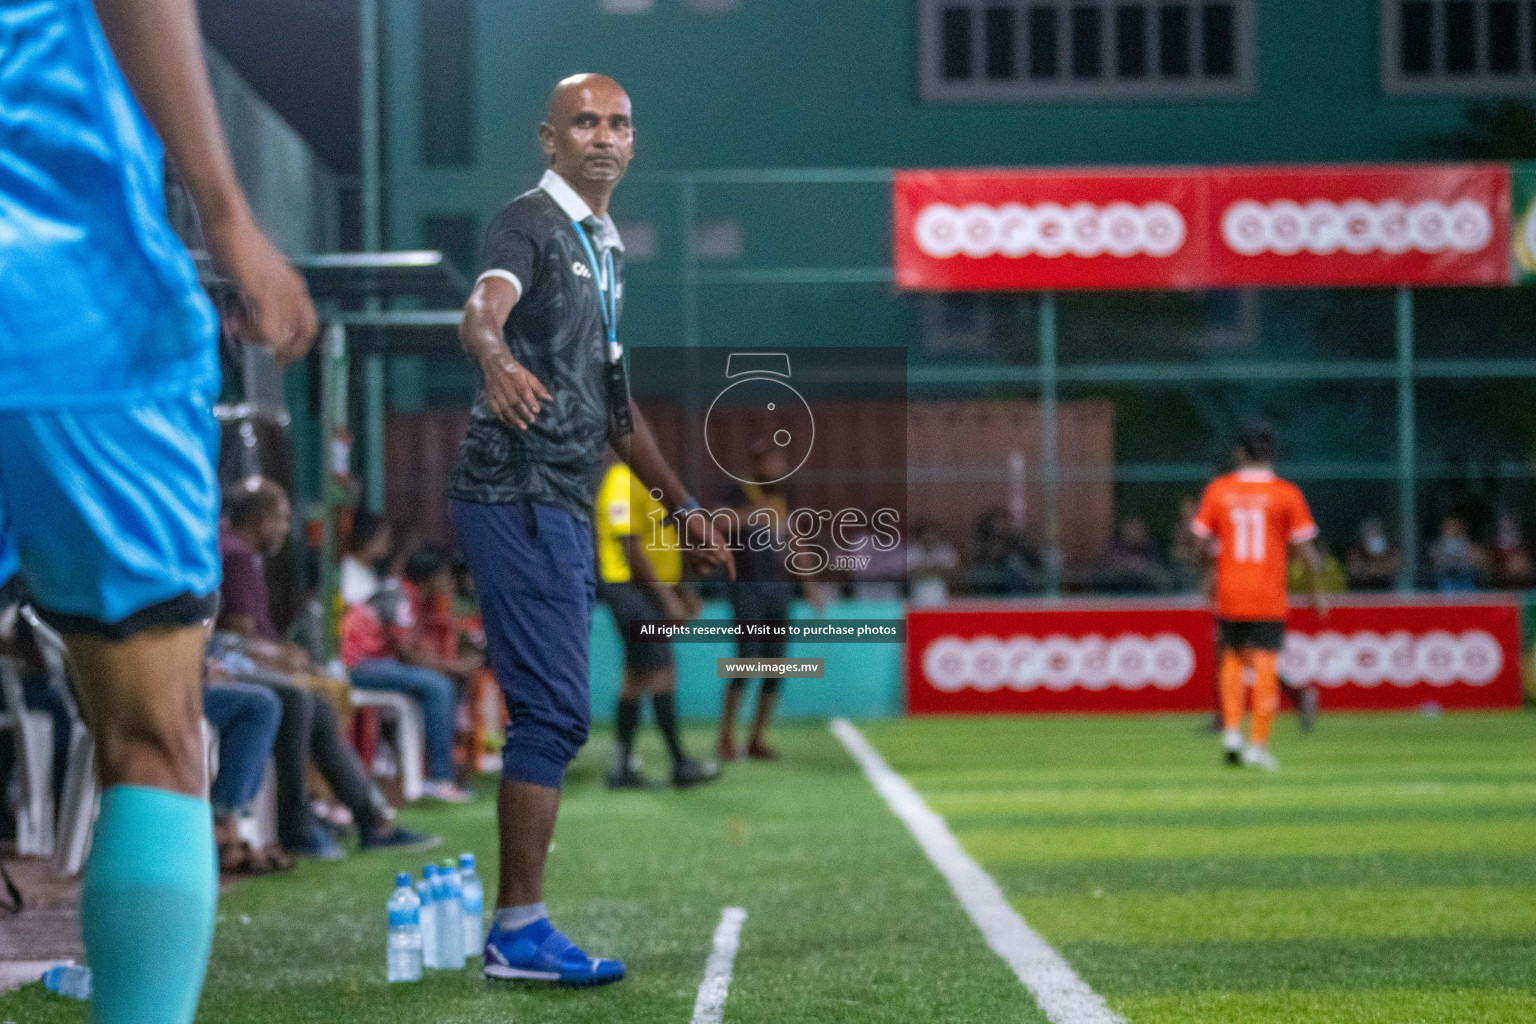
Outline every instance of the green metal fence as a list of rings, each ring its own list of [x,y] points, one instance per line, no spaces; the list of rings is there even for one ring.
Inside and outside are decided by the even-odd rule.
[[[1124,395],[1129,390],[1288,389],[1295,402],[1307,403],[1309,390],[1348,395],[1391,389],[1391,400],[1369,422],[1377,437],[1369,457],[1359,457],[1354,439],[1342,435],[1329,445],[1293,446],[1280,469],[1303,484],[1347,481],[1369,492],[1390,485],[1390,503],[1376,495],[1373,508],[1390,507],[1405,562],[1400,588],[1413,589],[1420,558],[1422,485],[1439,481],[1526,483],[1532,479],[1530,437],[1520,422],[1507,437],[1492,437],[1494,456],[1480,452],[1469,461],[1453,441],[1440,445],[1447,454],[1420,451],[1421,390],[1426,386],[1501,387],[1499,402],[1519,395],[1536,376],[1536,359],[1522,354],[1518,344],[1456,356],[1453,340],[1426,357],[1416,343],[1416,293],[1406,287],[1378,296],[1365,333],[1382,336],[1372,351],[1319,352],[1317,343],[1287,344],[1283,331],[1248,355],[1210,350],[1182,355],[1159,350],[1144,358],[1095,358],[1091,343],[1064,355],[1061,337],[1094,313],[1078,309],[1092,303],[1079,293],[1023,295],[1011,301],[1033,308],[1012,327],[1015,336],[1033,326],[1032,344],[1014,344],[1006,358],[914,358],[908,373],[913,395],[1024,394],[1039,401],[1045,421],[1039,480],[1043,490],[1043,553],[1049,592],[1060,591],[1062,487],[1075,482],[1199,485],[1212,472],[1211,446],[1182,460],[1120,461],[1112,465],[1063,465],[1058,444],[1058,408],[1065,395]],[[849,217],[851,242],[827,227],[824,210],[838,205],[810,192],[860,193],[857,206],[889,192],[892,170],[859,168],[688,172],[642,180],[650,209],[673,209],[677,258],[632,272],[631,296],[646,288],[671,293],[677,331],[685,345],[731,344],[733,320],[744,325],[771,294],[802,293],[801,304],[828,303],[825,293],[839,290],[849,305],[933,302],[932,298],[893,295],[889,238],[872,238]],[[748,244],[723,258],[700,251],[701,228],[724,210],[745,220]],[[821,235],[834,259],[809,259],[794,235]],[[1496,292],[1462,292],[1469,319],[1478,319]],[[1140,430],[1157,431],[1157,416],[1143,415]],[[810,340],[847,343],[846,333]],[[1475,399],[1464,410],[1469,418],[1478,411]],[[1283,292],[1271,306],[1291,304]],[[910,308],[893,319],[912,321]],[[813,209],[819,222],[798,214]],[[906,341],[922,348],[921,336]]]

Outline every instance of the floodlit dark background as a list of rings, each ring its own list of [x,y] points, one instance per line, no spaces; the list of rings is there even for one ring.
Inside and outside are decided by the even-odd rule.
[[[600,70],[621,79],[635,99],[639,154],[614,206],[631,265],[623,333],[629,345],[895,345],[907,349],[914,416],[943,417],[968,403],[987,458],[940,450],[913,452],[915,476],[992,486],[1005,513],[1015,481],[1009,528],[1037,568],[1051,564],[1039,495],[1038,410],[1038,296],[1015,294],[895,294],[890,283],[889,168],[1339,163],[1536,156],[1536,7],[1529,2],[1191,2],[920,0],[893,3],[727,0],[582,0],[563,4],[482,0],[383,0],[379,14],[381,248],[438,250],[472,279],[480,233],[500,206],[533,184],[542,170],[534,136],[550,84],[575,70]],[[1536,421],[1527,394],[1536,295],[1519,289],[1421,289],[1415,307],[1415,371],[1399,365],[1391,290],[1068,293],[1058,297],[1062,499],[1094,510],[1063,525],[1060,577],[1038,570],[1004,586],[1007,592],[1181,589],[1192,579],[1177,563],[1182,504],[1221,463],[1234,427],[1257,412],[1278,425],[1283,472],[1306,488],[1329,545],[1343,562],[1363,519],[1379,518],[1396,543],[1420,542],[1406,585],[1432,585],[1428,554],[1445,515],[1460,515],[1490,551],[1512,530],[1528,531]],[[229,129],[242,169],[268,220],[294,252],[361,248],[358,4],[280,0],[205,0],[201,8],[224,94],[248,97]],[[447,328],[394,334],[370,368],[353,360],[354,467],[368,501],[432,521],[455,430],[424,427],[431,456],[423,466],[416,424],[464,410],[475,383]],[[318,497],[316,383],[288,378],[299,494]],[[1100,570],[1117,531],[1140,538],[1143,525],[1167,574],[1117,583]],[[934,523],[963,556],[984,543],[970,514]],[[1403,487],[1400,413],[1406,388],[1415,406],[1411,487]],[[368,436],[381,411],[390,445]],[[1402,520],[1408,492],[1416,521]]]

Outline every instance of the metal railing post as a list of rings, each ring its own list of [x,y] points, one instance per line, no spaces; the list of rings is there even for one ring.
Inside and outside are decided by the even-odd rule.
[[[380,87],[380,0],[360,0],[359,8],[361,216],[362,247],[365,252],[378,252],[382,247],[382,99]],[[364,504],[369,511],[379,515],[384,510],[385,488],[384,428],[386,395],[384,356],[370,353],[365,359],[363,444]],[[381,308],[379,297],[371,296],[365,301],[367,311],[376,312]]]
[[[1415,388],[1413,291],[1407,287],[1399,287],[1396,298],[1398,433],[1399,539],[1403,562],[1398,581],[1399,591],[1412,591],[1418,578],[1419,542],[1416,508],[1416,401]]]
[[[377,252],[381,244],[382,192],[380,64],[379,43],[379,0],[360,0],[359,9],[360,134],[361,222],[363,251]]]
[[[1038,317],[1041,400],[1041,415],[1044,551],[1045,591],[1049,597],[1059,597],[1061,588],[1062,560],[1061,542],[1059,437],[1058,422],[1058,371],[1056,297],[1053,291],[1040,294]]]
[[[338,626],[337,597],[339,582],[338,547],[336,516],[346,499],[344,480],[348,473],[349,437],[347,429],[349,366],[347,348],[347,331],[343,324],[333,322],[325,328],[321,358],[321,437],[322,453],[320,461],[321,529],[321,567],[320,596],[327,620],[326,641],[328,654],[335,655]]]
[[[698,255],[696,241],[698,184],[692,175],[682,178],[680,189],[679,216],[682,232],[681,296],[682,300],[683,343],[687,350],[685,373],[687,401],[685,406],[684,453],[685,487],[698,487],[702,478],[702,438],[703,434],[699,348],[701,344]]]
[[[365,492],[365,506],[371,512],[382,515],[385,505],[385,439],[386,401],[385,357],[377,353],[367,355],[364,360],[364,397],[363,452]]]

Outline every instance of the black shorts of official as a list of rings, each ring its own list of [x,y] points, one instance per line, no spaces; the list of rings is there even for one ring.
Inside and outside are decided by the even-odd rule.
[[[631,672],[646,673],[671,667],[674,663],[672,642],[665,638],[642,641],[631,639],[630,623],[664,621],[669,618],[649,588],[632,582],[606,583],[598,584],[597,596],[611,611],[623,643],[626,668]]]
[[[1279,652],[1284,648],[1286,622],[1282,620],[1217,620],[1220,647],[1230,650],[1257,650]]]
[[[739,582],[733,585],[730,593],[733,615],[737,622],[783,622],[789,620],[794,592],[792,585],[776,582]],[[767,638],[740,636],[737,641],[737,657],[743,659],[783,658],[787,653],[787,640],[781,637]]]

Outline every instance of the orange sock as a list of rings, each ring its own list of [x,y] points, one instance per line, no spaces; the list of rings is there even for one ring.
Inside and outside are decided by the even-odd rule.
[[[1219,676],[1219,684],[1224,728],[1229,731],[1240,729],[1244,707],[1243,663],[1238,653],[1227,649],[1223,654]]]
[[[1279,699],[1279,684],[1277,670],[1277,653],[1268,651],[1257,651],[1253,655],[1255,672],[1253,717],[1250,741],[1259,745],[1267,744],[1273,721],[1278,709]]]

